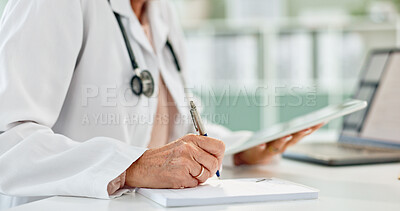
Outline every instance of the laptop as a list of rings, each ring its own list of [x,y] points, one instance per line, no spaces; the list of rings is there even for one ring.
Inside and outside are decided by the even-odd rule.
[[[342,130],[338,141],[333,143],[315,143],[299,144],[289,149],[283,156],[286,158],[315,163],[333,166],[335,166],[395,162],[400,162],[400,49],[384,49],[380,50],[375,50],[370,53],[362,71],[358,87],[353,98],[368,101],[368,106],[366,109],[356,112],[344,117]]]

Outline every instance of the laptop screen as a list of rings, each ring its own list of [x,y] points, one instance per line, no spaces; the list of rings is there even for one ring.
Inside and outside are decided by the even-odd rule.
[[[342,135],[346,137],[356,137],[375,142],[379,142],[382,144],[391,144],[400,145],[400,59],[400,51],[381,51],[372,53],[365,66],[363,74],[360,81],[359,86],[354,98],[368,101],[368,107],[365,109],[347,116],[344,120]]]

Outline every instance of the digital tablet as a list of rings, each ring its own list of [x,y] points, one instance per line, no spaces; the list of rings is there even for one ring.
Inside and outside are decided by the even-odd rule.
[[[263,143],[266,143],[289,135],[306,129],[321,123],[326,123],[336,118],[341,117],[360,110],[366,108],[367,102],[365,101],[352,99],[345,102],[341,104],[335,105],[331,105],[318,110],[296,118],[286,122],[277,124],[267,128],[259,131],[255,133],[248,139],[241,140],[231,145],[226,148],[225,154],[233,154],[245,150]]]

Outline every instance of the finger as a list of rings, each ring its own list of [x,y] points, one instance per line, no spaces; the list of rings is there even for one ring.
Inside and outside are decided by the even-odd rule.
[[[323,126],[324,125],[323,123],[318,125],[317,125],[313,127],[307,129],[294,134],[293,135],[293,139],[285,144],[285,145],[282,150],[282,152],[286,151],[288,147],[292,146],[296,144],[306,136],[309,135]]]
[[[325,123],[321,123],[317,125],[312,127],[313,130],[316,130],[324,126],[326,123],[324,122]]]
[[[298,137],[303,137],[312,133],[313,131],[313,129],[312,128],[308,128],[308,129],[301,131],[298,133],[297,134]]]
[[[322,124],[319,124],[315,126],[309,128],[294,134],[293,135],[297,137],[303,137],[309,135],[314,132],[320,128],[324,126],[324,123],[320,123]],[[294,138],[293,140],[295,140]]]
[[[286,144],[291,140],[293,139],[293,136],[291,135],[289,136],[283,137],[272,142],[268,143],[267,147],[266,148],[263,152],[264,157],[265,156],[269,156],[274,155],[281,153],[281,152]]]
[[[195,178],[196,176],[200,175],[201,171],[201,165],[197,163],[197,162],[190,158],[181,158],[182,166],[186,166],[186,170],[181,170],[181,172],[174,174],[179,174],[178,177],[179,178],[175,183],[174,188],[179,188],[194,187],[198,185],[200,181]],[[193,181],[196,180],[196,182]]]
[[[304,130],[294,134],[293,135],[294,138],[288,143],[289,145],[290,146],[295,144],[303,138],[308,135],[309,135],[317,130],[323,126],[324,126],[324,123],[320,123],[322,124],[319,124],[310,128]]]
[[[186,180],[185,185],[184,183],[184,188],[190,188],[197,187],[199,185],[199,181],[198,180],[194,178],[189,175],[188,175],[185,180]]]
[[[211,154],[215,155],[217,157],[221,155],[223,155],[225,148],[225,144],[220,140],[206,136],[195,135],[193,134],[188,137],[194,144]]]
[[[205,151],[199,147],[195,146],[193,157],[193,159],[206,168],[208,178],[214,175],[219,168],[219,162],[217,158]]]
[[[183,175],[180,177],[180,181],[175,184],[173,188],[177,189],[182,188],[190,188],[195,187],[199,185],[199,181],[191,176],[186,174],[187,175]]]
[[[257,148],[261,150],[265,150],[266,149],[268,144],[266,143],[264,143],[257,146]]]
[[[186,188],[190,188],[197,187],[199,185],[199,181],[196,179],[192,177],[188,176],[187,181],[184,187]]]
[[[201,148],[205,151],[213,155],[218,159],[220,165],[222,162],[222,161],[224,154],[225,148],[225,144],[221,141],[220,140],[205,136],[191,134],[184,137],[191,141],[197,146]]]
[[[325,125],[325,123],[321,123],[319,124],[304,130],[297,133],[294,134],[304,135],[308,135],[312,133]]]
[[[207,179],[213,175],[211,172],[216,172],[218,167],[218,162],[217,158],[205,151],[200,148],[192,143],[189,143],[186,145],[188,153],[190,156],[187,162],[190,169],[189,170],[190,174],[196,179],[198,179],[201,183],[206,181]],[[201,169],[203,168],[204,170]]]
[[[198,180],[199,183],[204,183],[209,177],[210,179],[210,173],[205,167],[198,163],[196,163],[194,168],[198,170],[195,171],[197,172],[196,174],[192,173],[191,174],[194,179]]]
[[[196,179],[201,183],[203,183],[209,178],[213,175],[208,168],[207,168],[199,162],[193,157],[192,158],[189,162],[188,167],[189,165],[189,172],[192,177]],[[216,160],[216,158],[211,155],[210,155],[207,153],[205,153],[212,157]]]
[[[312,129],[309,129],[305,130],[301,132],[294,134],[293,135],[293,139],[286,144],[286,147],[288,147],[296,144],[302,139],[306,136],[312,133]]]

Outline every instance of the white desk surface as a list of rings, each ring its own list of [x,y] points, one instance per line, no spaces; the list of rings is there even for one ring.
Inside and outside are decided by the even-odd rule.
[[[165,208],[142,196],[134,193],[112,200],[104,200],[84,198],[68,197],[54,197],[13,208],[9,211],[44,211],[48,210],[67,211],[86,211],[90,210],[103,211],[146,210],[204,210],[206,209],[215,211],[220,210],[297,210],[295,211],[304,210],[310,211],[315,210],[358,210],[366,211],[371,210],[400,210],[400,182],[397,178],[400,173],[400,163],[343,167],[327,167],[282,159],[281,161],[266,166],[248,167],[225,167],[222,173],[222,178],[265,177],[277,177],[310,186],[320,190],[319,199],[313,200],[236,204],[226,205],[178,208]]]

